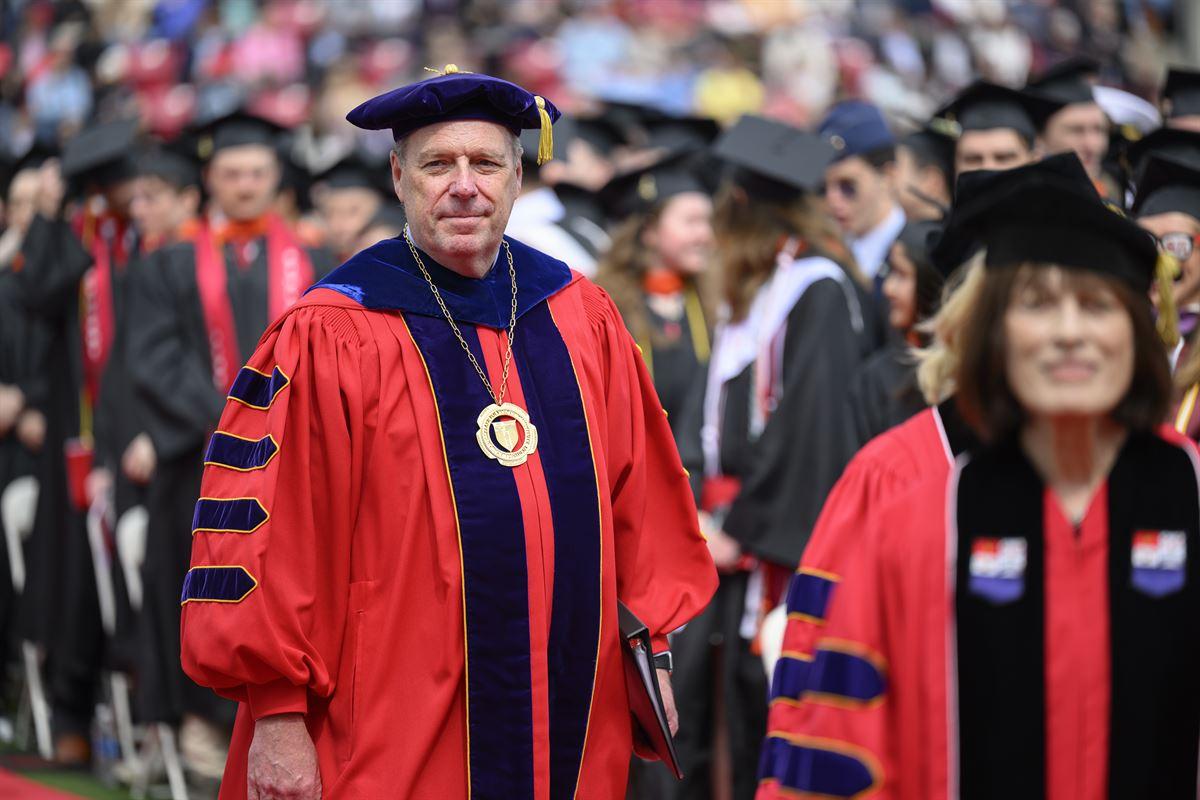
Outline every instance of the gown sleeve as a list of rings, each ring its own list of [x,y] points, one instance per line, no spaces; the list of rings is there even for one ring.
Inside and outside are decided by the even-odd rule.
[[[783,390],[779,402],[753,447],[749,472],[743,476],[740,492],[724,523],[725,531],[755,555],[790,568],[796,566],[826,498],[857,446],[845,413],[845,394],[861,355],[860,335],[855,331],[843,285],[833,279],[818,280],[805,292],[787,318],[782,370]]]
[[[170,460],[199,448],[223,408],[223,398],[213,384],[212,374],[203,353],[186,343],[182,292],[173,284],[179,282],[180,261],[192,262],[191,245],[181,244],[158,251],[135,265],[130,277],[130,314],[137,323],[130,326],[126,357],[131,378],[144,404],[146,413],[145,424],[160,460]]]
[[[66,221],[60,219],[50,220],[38,213],[31,223],[22,245],[22,268],[15,273],[20,283],[25,304],[37,314],[50,318],[63,317],[77,309],[79,301],[79,282],[92,263],[92,259]]]
[[[365,406],[378,390],[378,356],[369,340],[359,337],[351,310],[303,304],[285,315],[265,334],[252,358],[236,379],[218,429],[206,453],[201,496],[194,517],[192,564],[184,583],[181,640],[183,670],[198,683],[246,704],[255,719],[272,714],[307,711],[309,694],[325,699],[335,690],[349,598],[352,533],[362,491],[370,434]]]
[[[788,591],[789,620],[783,649],[773,675],[767,736],[760,759],[758,800],[773,800],[792,796],[888,798],[888,776],[893,774],[890,734],[894,701],[889,699],[888,643],[881,578],[880,537],[871,532],[872,525],[882,525],[877,504],[871,518],[855,509],[856,501],[870,501],[871,480],[852,467],[835,489],[813,536],[819,551],[807,554]],[[832,547],[833,536],[844,537],[849,530],[850,539]],[[835,568],[840,572],[814,567],[813,563]]]
[[[715,591],[718,576],[701,533],[688,475],[682,466],[669,425],[644,360],[609,296],[590,283],[584,290],[585,307],[606,358],[606,428],[604,432],[615,541],[618,597],[649,627],[656,653],[668,649],[666,636],[702,612]]]

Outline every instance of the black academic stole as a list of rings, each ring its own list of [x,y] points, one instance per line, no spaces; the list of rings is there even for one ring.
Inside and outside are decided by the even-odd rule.
[[[1086,769],[1107,770],[1108,795],[1112,800],[1196,798],[1200,730],[1200,508],[1196,464],[1188,451],[1149,433],[1130,434],[1108,479],[1108,607],[1095,609],[1097,624],[1109,624],[1111,671],[1108,764],[1087,764]],[[1012,444],[975,455],[958,473],[949,546],[955,549],[953,650],[957,666],[950,687],[957,685],[957,764],[959,796],[967,800],[1046,797],[1046,711],[1044,484],[1016,445]]]

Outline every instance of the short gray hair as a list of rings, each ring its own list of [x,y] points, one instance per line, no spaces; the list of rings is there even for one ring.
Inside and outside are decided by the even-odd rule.
[[[523,146],[519,137],[515,135],[511,135],[511,140],[512,154],[514,161],[514,165],[518,164],[522,159],[524,152]],[[401,164],[404,164],[405,154],[405,146],[408,136],[406,135],[395,141],[392,150]]]

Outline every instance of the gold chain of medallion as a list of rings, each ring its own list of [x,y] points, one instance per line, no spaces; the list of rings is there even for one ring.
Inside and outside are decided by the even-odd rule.
[[[511,315],[508,330],[508,340],[499,392],[495,392],[490,381],[474,355],[451,314],[411,238],[407,224],[404,230],[404,238],[420,271],[427,282],[437,303],[456,337],[458,342],[496,404],[501,406],[506,389],[511,362],[517,317],[517,287],[514,262],[508,242],[503,240],[501,242],[506,254],[512,290]]]

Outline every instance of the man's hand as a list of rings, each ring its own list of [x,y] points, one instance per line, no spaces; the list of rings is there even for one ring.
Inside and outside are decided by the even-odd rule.
[[[88,504],[93,504],[98,497],[111,492],[113,485],[113,477],[110,471],[102,467],[97,467],[90,471],[85,481],[85,493]]]
[[[247,778],[247,800],[321,800],[322,788],[315,747],[300,714],[291,713],[268,716],[257,720],[252,741],[248,753]]]
[[[673,694],[670,678],[670,672],[664,669],[658,669],[657,674],[660,691],[666,713],[670,731],[673,737],[677,732],[679,727],[678,714]]]
[[[728,570],[733,568],[738,562],[742,554],[740,545],[737,541],[720,530],[715,530],[708,535],[707,544],[714,563],[718,570]]]
[[[12,429],[25,405],[24,393],[16,386],[4,384],[0,384],[0,437],[7,435]]]
[[[18,440],[32,453],[39,453],[44,443],[46,432],[46,419],[39,410],[28,408],[21,413],[16,422],[15,431]]]
[[[143,432],[137,435],[129,444],[122,457],[122,471],[129,480],[138,485],[146,485],[151,479],[156,467],[156,453],[153,443],[148,434]]]

